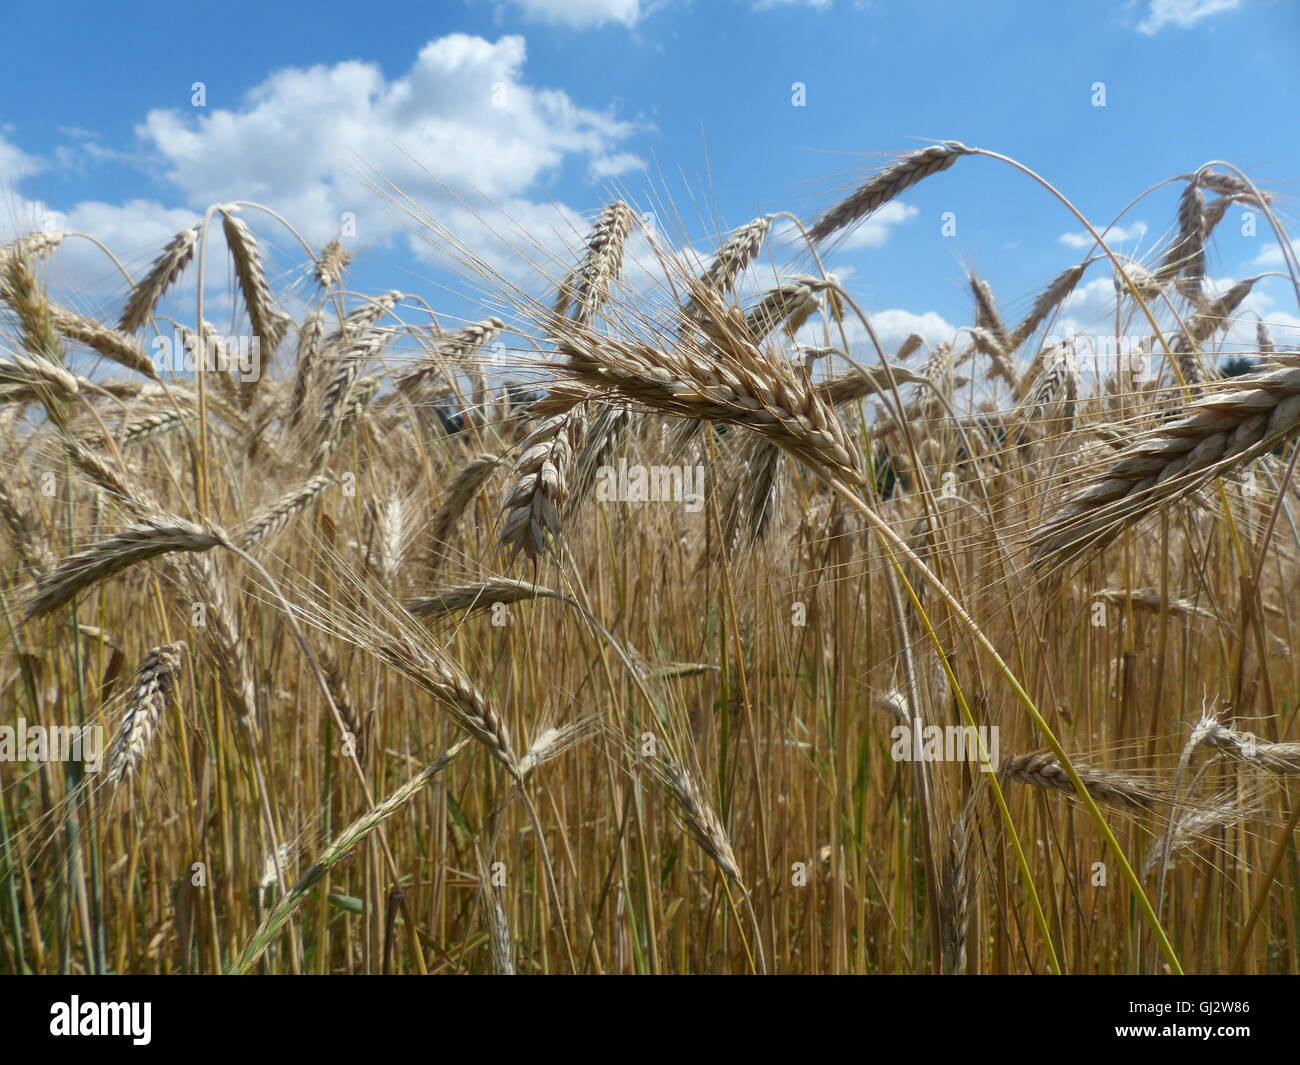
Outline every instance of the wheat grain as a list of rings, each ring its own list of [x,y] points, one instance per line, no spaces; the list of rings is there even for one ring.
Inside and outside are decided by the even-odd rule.
[[[729,351],[715,349],[711,360],[685,346],[669,352],[645,345],[607,340],[574,334],[562,346],[569,359],[567,373],[601,393],[613,392],[633,402],[673,415],[737,424],[757,432],[797,458],[856,485],[864,482],[859,458],[841,423],[827,403],[791,367],[769,357],[743,338],[734,339]]]
[[[443,502],[431,519],[429,537],[435,546],[445,544],[449,539],[453,529],[470,504],[477,492],[501,463],[501,456],[490,453],[482,453],[466,463],[451,480]]]
[[[351,254],[344,249],[338,238],[332,240],[324,247],[314,263],[313,272],[315,278],[322,288],[329,289],[339,284],[352,258]]]
[[[770,229],[772,216],[764,214],[736,230],[721,246],[716,255],[703,274],[692,283],[692,292],[683,308],[683,317],[699,318],[703,310],[698,293],[708,293],[714,296],[731,292],[739,275],[755,260]]]
[[[588,326],[608,299],[612,285],[620,276],[628,237],[635,221],[630,206],[617,200],[603,209],[586,241],[586,255],[581,265],[560,288],[555,307],[557,316],[570,316],[579,324]]]
[[[273,309],[271,292],[266,280],[260,249],[249,227],[235,212],[235,208],[227,207],[220,211],[225,238],[232,257],[235,274],[254,335],[260,342],[260,352],[264,365],[271,360],[288,326],[287,319]]]
[[[541,556],[557,541],[561,530],[561,508],[568,497],[573,466],[586,434],[587,424],[585,413],[571,406],[567,411],[545,418],[522,444],[522,452],[513,470],[511,483],[502,505],[504,515],[498,540],[515,554],[521,552],[533,560]]]

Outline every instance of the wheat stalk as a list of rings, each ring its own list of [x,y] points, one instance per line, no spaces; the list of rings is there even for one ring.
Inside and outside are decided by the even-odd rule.
[[[938,907],[940,916],[942,953],[941,966],[944,975],[958,975],[965,969],[971,897],[974,881],[971,858],[974,836],[972,825],[978,792],[973,792],[950,828],[945,859],[940,880],[940,895]]]
[[[361,816],[351,823],[328,844],[267,916],[245,946],[239,958],[227,971],[238,975],[247,973],[317,884],[360,843],[385,821],[402,808],[459,756],[469,741],[461,740]]]
[[[557,316],[569,316],[582,325],[589,325],[608,298],[613,284],[621,273],[627,239],[631,232],[634,220],[632,209],[622,201],[616,201],[602,210],[586,241],[586,254],[580,266],[560,287],[554,309]]]
[[[50,304],[46,294],[24,256],[10,252],[0,262],[3,272],[3,279],[0,283],[0,294],[13,308],[17,316],[25,348],[43,361],[60,364],[64,361],[62,349],[52,318]]]
[[[1013,350],[1018,350],[1050,314],[1068,298],[1084,275],[1089,264],[1085,262],[1069,267],[1056,277],[1036,299],[1030,311],[1008,336],[1008,346]]]
[[[518,759],[513,751],[508,730],[503,720],[477,689],[460,667],[445,655],[435,654],[407,634],[403,633],[396,636],[374,639],[367,644],[369,650],[432,697],[464,729],[507,769],[513,779],[519,780]]]
[[[735,337],[728,351],[714,349],[712,360],[684,345],[670,352],[635,342],[614,341],[574,332],[561,346],[569,358],[567,373],[598,392],[614,392],[628,400],[672,415],[737,424],[753,430],[795,457],[855,485],[864,482],[860,460],[844,428],[828,404],[790,366],[767,356],[744,337]]]
[[[502,505],[504,515],[498,540],[515,554],[521,552],[531,559],[539,558],[558,539],[561,529],[561,508],[568,496],[576,456],[581,449],[587,430],[587,416],[568,403],[566,409],[543,420],[522,443],[522,452],[514,467],[511,482]]]
[[[1213,746],[1228,750],[1240,759],[1279,775],[1300,775],[1300,743],[1265,741],[1218,724],[1211,731],[1205,742]]]
[[[501,456],[490,453],[482,453],[469,461],[458,471],[448,486],[444,500],[431,519],[429,537],[435,545],[446,544],[453,529],[478,491],[500,464]]]
[[[722,873],[743,889],[739,866],[728,835],[713,805],[706,796],[704,788],[694,773],[664,753],[651,767],[673,800],[687,830]]]
[[[692,292],[683,308],[683,316],[689,318],[699,318],[703,311],[698,293],[725,294],[732,290],[739,275],[754,261],[770,229],[773,216],[764,214],[736,230],[721,246],[714,258],[705,271],[692,285]]]
[[[313,265],[313,275],[322,288],[329,289],[339,284],[345,271],[352,259],[351,254],[345,250],[340,242],[336,237],[324,247]]]
[[[1157,588],[1124,589],[1103,589],[1093,594],[1093,599],[1121,607],[1131,603],[1134,607],[1148,611],[1168,613],[1173,616],[1196,617],[1213,620],[1217,617],[1214,612],[1205,607],[1197,605],[1192,599],[1173,595],[1165,596]]]
[[[450,336],[440,339],[433,344],[433,354],[438,357],[428,357],[411,370],[395,379],[394,385],[396,394],[409,394],[414,392],[427,381],[430,376],[446,368],[447,363],[453,364],[463,361],[494,339],[504,327],[504,323],[497,317],[489,317],[481,321],[469,324]]]

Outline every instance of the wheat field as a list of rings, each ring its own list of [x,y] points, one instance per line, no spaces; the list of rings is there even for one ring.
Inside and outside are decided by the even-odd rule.
[[[998,153],[949,140],[892,158],[819,213],[763,215],[698,246],[646,228],[632,198],[609,200],[564,255],[518,240],[527,280],[505,279],[399,192],[388,196],[481,298],[481,317],[447,318],[434,291],[354,291],[343,244],[303,245],[286,221],[251,203],[216,205],[124,281],[120,312],[89,317],[47,275],[75,234],[32,232],[0,253],[6,328],[0,375],[0,755],[0,963],[7,973],[1298,973],[1300,681],[1293,658],[1300,366],[1281,332],[1238,314],[1257,277],[1217,292],[1206,283],[1206,253],[1230,208],[1257,211],[1297,269],[1270,195],[1224,164],[1181,173],[1169,238],[1141,263],[1117,254],[1102,237],[1015,316],[972,274],[970,323],[949,343],[882,350],[853,290],[821,268],[837,241],[908,189],[982,165],[1074,212],[1068,193]],[[1113,337],[1143,337],[1138,351],[1097,355],[1095,340],[1052,332],[1066,298],[1096,276],[1115,279]],[[33,729],[99,729],[99,761],[31,756]],[[157,337],[176,338],[200,365],[159,367]],[[266,242],[296,259],[298,281],[279,290]],[[204,318],[224,284],[237,309],[230,328]],[[1230,366],[1225,345],[1246,325],[1254,342]],[[795,235],[793,253],[777,257],[776,229]]]

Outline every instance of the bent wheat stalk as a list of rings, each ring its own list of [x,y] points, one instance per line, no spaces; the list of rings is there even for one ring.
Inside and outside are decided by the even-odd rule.
[[[516,464],[510,488],[502,506],[505,515],[499,535],[500,542],[514,554],[522,553],[534,560],[546,552],[549,545],[558,539],[561,529],[561,509],[570,492],[573,467],[586,435],[588,420],[579,403],[566,402],[564,411],[542,422],[524,442],[523,451]]]
[[[731,422],[762,433],[806,463],[808,469],[867,521],[880,538],[937,651],[943,650],[902,568],[901,560],[911,563],[947,605],[957,622],[971,635],[1005,681],[1065,771],[1116,860],[1140,910],[1173,971],[1181,974],[1181,965],[1138,878],[1101,811],[1041,711],[977,622],[937,575],[851,487],[865,481],[855,453],[844,449],[848,438],[832,411],[807,400],[812,391],[757,349],[706,365],[679,352],[664,353],[647,346],[584,337],[568,342],[570,372],[584,382],[593,397],[607,390],[673,415]],[[814,423],[809,414],[827,416],[829,423]],[[1027,883],[1031,879],[1022,855],[1018,854]],[[1050,942],[1041,909],[1036,913]],[[784,417],[797,407],[802,417]]]
[[[1075,767],[1087,793],[1100,803],[1134,809],[1147,809],[1161,801],[1160,796],[1148,783],[1139,778],[1121,772],[1096,769],[1076,762]],[[1036,752],[1010,757],[1004,761],[999,772],[1009,779],[1041,788],[1077,795],[1078,791],[1054,754],[1050,752]]]
[[[265,510],[250,520],[241,533],[238,542],[244,549],[266,542],[285,528],[291,520],[318,499],[334,480],[333,475],[323,474],[312,477],[273,503]]]
[[[430,783],[463,751],[470,741],[462,739],[342,831],[319,855],[268,915],[245,946],[239,958],[226,972],[232,975],[246,975],[316,884],[320,882],[328,871],[346,857],[356,846]]]

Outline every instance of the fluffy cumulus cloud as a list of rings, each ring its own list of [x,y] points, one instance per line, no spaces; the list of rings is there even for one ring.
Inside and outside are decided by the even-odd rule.
[[[626,152],[621,152],[612,155],[600,156],[593,159],[590,166],[590,172],[593,178],[600,180],[610,180],[644,168],[644,161],[640,156]]]
[[[1240,5],[1240,0],[1151,0],[1145,17],[1137,26],[1139,32],[1151,36],[1168,26],[1179,28],[1188,28],[1213,15],[1237,9]]]
[[[426,44],[407,73],[389,81],[375,64],[356,61],[276,72],[248,95],[239,109],[191,113],[160,109],[149,113],[138,131],[164,163],[166,176],[195,208],[235,198],[255,200],[276,208],[315,241],[328,240],[352,217],[361,242],[383,239],[397,227],[375,186],[390,184],[423,203],[450,205],[513,201],[542,184],[572,158],[585,162],[590,172],[607,177],[635,166],[635,157],[616,149],[634,128],[606,113],[578,107],[564,92],[527,85],[522,75],[526,54],[524,39],[508,35],[496,41],[454,33]]]
[[[941,342],[952,341],[957,329],[936,312],[928,311],[918,314],[900,308],[874,312],[870,315],[873,328],[888,353],[896,351],[910,334],[918,334],[931,347]]]
[[[1252,265],[1265,269],[1285,269],[1285,260],[1282,247],[1278,243],[1274,242],[1266,246],[1264,250],[1252,261]],[[1289,241],[1293,255],[1300,256],[1300,238]]]
[[[525,272],[529,261],[553,273],[551,263],[577,245],[591,220],[553,199],[554,180],[571,174],[591,182],[614,181],[643,165],[625,146],[635,127],[606,112],[581,107],[564,92],[527,83],[524,39],[506,35],[495,41],[454,33],[425,44],[408,70],[388,79],[376,64],[355,61],[276,71],[236,103],[207,109],[150,111],[137,126],[140,152],[170,189],[157,199],[51,205],[23,194],[26,179],[67,160],[33,158],[0,131],[0,239],[39,229],[85,232],[104,242],[137,276],[176,232],[195,223],[209,206],[234,200],[254,200],[278,211],[317,247],[343,232],[345,245],[373,248],[405,233],[414,252],[430,260],[475,257],[504,275]],[[50,281],[91,311],[115,305],[127,285],[108,257],[87,241],[69,240],[50,263]],[[256,230],[278,243],[285,235],[250,209],[245,215]],[[220,225],[210,229],[209,262],[222,263]],[[630,12],[636,5],[606,4],[610,8]],[[192,270],[178,291],[193,285]]]
[[[616,23],[630,27],[636,24],[643,13],[640,0],[510,0],[511,6],[523,16],[541,22],[564,25],[579,29],[586,29],[610,23]]]
[[[42,168],[39,160],[29,155],[11,142],[6,135],[8,131],[0,128],[0,186],[11,187]]]
[[[833,0],[754,0],[754,10],[763,10],[773,8],[795,6],[802,6],[820,10],[826,10],[832,6]]]
[[[1146,223],[1139,221],[1126,226],[1114,226],[1101,232],[1108,245],[1114,246],[1138,241],[1147,233],[1148,227]],[[1091,235],[1085,231],[1064,233],[1058,238],[1061,243],[1071,248],[1085,249],[1093,246],[1094,241]]]

